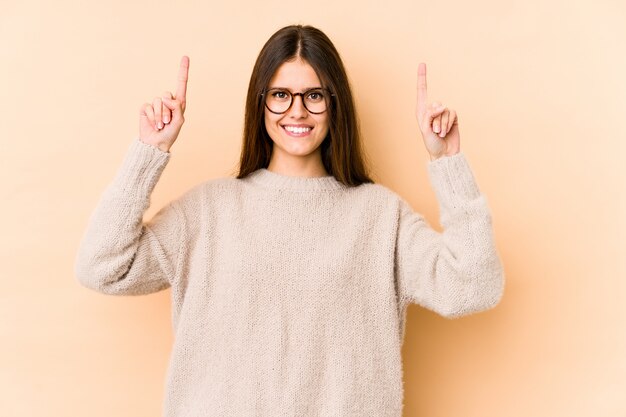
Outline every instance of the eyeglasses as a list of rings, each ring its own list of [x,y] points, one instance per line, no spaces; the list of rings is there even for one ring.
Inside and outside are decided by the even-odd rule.
[[[265,105],[270,112],[277,114],[282,114],[288,111],[291,107],[294,100],[294,96],[301,96],[303,104],[307,111],[313,114],[319,114],[326,111],[330,102],[331,97],[336,96],[327,89],[323,88],[316,88],[308,90],[302,93],[293,93],[286,89],[280,88],[273,88],[260,93],[264,98]]]

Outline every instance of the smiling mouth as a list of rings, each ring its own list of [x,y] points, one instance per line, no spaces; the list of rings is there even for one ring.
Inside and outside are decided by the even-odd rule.
[[[282,125],[284,126],[280,126],[291,136],[299,137],[304,136],[306,136],[311,132],[313,128],[311,127],[302,127],[288,126]]]

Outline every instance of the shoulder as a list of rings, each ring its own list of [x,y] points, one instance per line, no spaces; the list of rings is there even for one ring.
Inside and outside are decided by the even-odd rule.
[[[374,208],[382,215],[383,212],[397,220],[404,217],[417,215],[419,218],[423,218],[423,215],[415,210],[409,200],[390,188],[381,184],[366,183],[358,187],[364,187],[361,192],[367,195],[367,199]]]
[[[238,178],[223,176],[225,177],[218,177],[205,180],[189,188],[185,193],[190,195],[197,196],[201,194],[208,193],[213,193],[220,192],[225,190],[228,191],[241,186],[241,180],[237,179]]]
[[[368,210],[372,210],[381,215],[385,214],[394,217],[398,215],[408,204],[404,198],[392,189],[384,185],[377,183],[364,183],[348,191],[354,201],[355,205],[363,204],[367,206]]]
[[[384,185],[377,183],[365,183],[355,187],[355,192],[356,192],[364,195],[369,198],[385,201],[396,204],[403,198],[400,195],[390,188]]]
[[[208,201],[215,201],[219,195],[227,195],[232,194],[233,190],[240,186],[239,182],[236,178],[230,177],[219,177],[217,178],[208,179],[189,187],[181,193],[179,197],[174,200],[174,202],[182,207],[193,208],[197,208],[205,202]]]

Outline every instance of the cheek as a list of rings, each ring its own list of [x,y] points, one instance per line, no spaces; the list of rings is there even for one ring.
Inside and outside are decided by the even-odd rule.
[[[270,125],[271,121],[271,119],[269,115],[267,110],[265,110],[264,115],[264,120],[266,127]]]
[[[319,126],[321,131],[323,131],[327,133],[329,129],[329,119],[328,117],[324,117],[324,118],[318,120],[317,122]],[[326,135],[327,134],[323,135],[326,136]]]
[[[278,118],[274,117],[276,115],[274,115],[266,110],[264,116],[264,120],[265,128],[268,133],[278,130],[277,124]]]

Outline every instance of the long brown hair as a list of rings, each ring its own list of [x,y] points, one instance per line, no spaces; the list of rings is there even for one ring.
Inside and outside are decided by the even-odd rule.
[[[324,87],[329,89],[333,94],[329,108],[329,131],[321,146],[322,162],[327,172],[343,184],[352,186],[375,182],[369,177],[366,160],[362,147],[360,130],[354,102],[346,72],[338,52],[328,37],[320,30],[312,26],[290,25],[279,30],[272,35],[261,50],[252,71],[247,94],[243,135],[243,144],[240,159],[238,178],[243,178],[255,170],[269,166],[273,143],[266,130],[264,119],[264,105],[260,94],[268,85],[273,75],[284,62],[299,58],[311,65]]]

